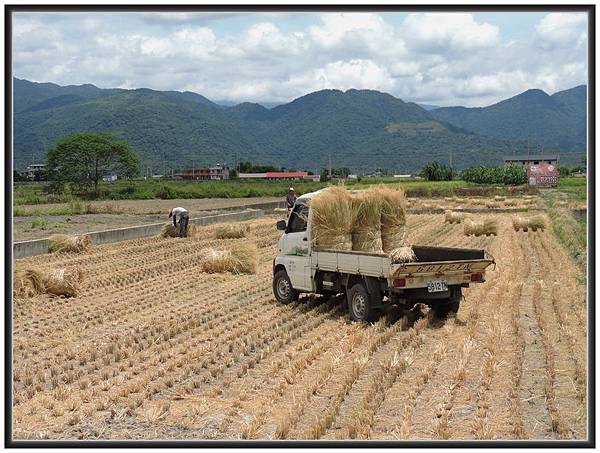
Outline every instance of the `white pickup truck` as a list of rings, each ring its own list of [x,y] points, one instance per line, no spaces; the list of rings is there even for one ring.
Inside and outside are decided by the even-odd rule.
[[[372,322],[387,302],[411,308],[418,303],[428,304],[441,317],[457,312],[462,298],[462,289],[473,283],[485,282],[485,269],[494,262],[494,258],[484,250],[425,246],[412,246],[416,256],[416,262],[395,264],[387,254],[352,251],[322,250],[315,249],[311,240],[311,211],[307,202],[319,192],[302,195],[297,199],[287,222],[283,220],[277,221],[277,229],[284,231],[278,243],[278,254],[273,261],[273,292],[279,302],[287,304],[298,299],[300,293],[336,294],[345,292],[351,319],[358,321]]]

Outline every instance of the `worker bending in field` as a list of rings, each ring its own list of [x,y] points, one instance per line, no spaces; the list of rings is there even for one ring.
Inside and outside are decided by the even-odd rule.
[[[173,223],[176,228],[177,226],[177,218],[179,215],[179,237],[187,237],[189,219],[189,215],[188,211],[184,208],[180,207],[177,207],[170,210],[169,218],[173,217]]]
[[[288,188],[288,193],[286,197],[287,208],[288,212],[292,209],[297,198],[293,187]]]

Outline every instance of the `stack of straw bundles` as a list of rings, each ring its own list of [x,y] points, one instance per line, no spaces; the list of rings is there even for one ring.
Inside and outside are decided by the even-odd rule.
[[[14,293],[16,297],[32,297],[36,295],[45,293],[54,295],[72,297],[78,294],[83,277],[83,274],[79,268],[73,268],[69,269],[57,269],[48,271],[37,269],[20,269],[15,272],[14,285]]]
[[[246,236],[246,233],[250,231],[250,226],[246,224],[247,225],[232,223],[221,225],[215,228],[215,239],[229,239],[242,238]]]
[[[49,253],[60,252],[81,252],[89,249],[92,243],[89,235],[72,236],[61,234],[49,236],[50,243],[49,248]]]
[[[314,244],[317,249],[328,250],[344,250],[348,251],[352,250],[352,233],[355,224],[356,214],[350,193],[343,186],[333,186],[324,190],[316,196],[310,202],[312,213],[312,231]]]
[[[495,219],[473,220],[466,219],[464,223],[464,234],[467,236],[473,235],[477,236],[484,235],[497,235],[497,222]]]
[[[253,274],[257,272],[258,258],[258,253],[256,245],[252,244],[239,244],[227,249],[221,249],[207,248],[201,251],[202,258],[201,263],[203,273],[221,273],[230,272],[236,274]]]
[[[465,217],[465,216],[464,212],[454,212],[451,210],[446,210],[445,213],[445,223],[451,223],[449,224],[457,223],[461,223],[461,222]]]
[[[352,205],[355,212],[355,223],[352,232],[352,250],[378,253],[382,253],[382,224],[381,220],[382,216],[382,197],[374,190],[366,190],[368,191],[356,193],[352,197]]]
[[[535,232],[539,229],[543,231],[545,227],[545,223],[544,218],[540,215],[529,218],[524,218],[519,216],[513,217],[512,222],[514,230],[517,231],[521,230],[526,232],[530,229]]]
[[[382,186],[372,189],[377,194],[381,201],[381,229],[382,249],[384,253],[389,253],[393,250],[405,246],[405,226],[406,222],[405,211],[406,202],[403,190]]]

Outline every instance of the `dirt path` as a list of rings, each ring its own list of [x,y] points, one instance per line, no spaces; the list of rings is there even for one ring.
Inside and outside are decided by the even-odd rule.
[[[443,224],[443,215],[409,215],[407,224],[412,243],[486,248],[497,260],[497,270],[488,272],[486,282],[466,289],[458,316],[441,322],[422,306],[408,312],[392,309],[371,325],[350,322],[339,297],[305,296],[287,307],[274,302],[271,286],[272,259],[279,235],[270,218],[251,221],[250,239],[259,246],[259,269],[256,275],[204,274],[198,271],[203,246],[226,246],[240,240],[215,240],[208,226],[201,235],[190,240],[149,238],[99,246],[84,254],[48,255],[19,260],[19,264],[65,267],[79,266],[86,274],[82,295],[72,299],[39,297],[14,302],[14,431],[16,438],[89,439],[493,439],[582,439],[586,437],[586,316],[585,289],[578,281],[578,273],[550,233],[514,233],[509,216],[497,215],[501,227],[498,237],[464,237],[461,225]]]

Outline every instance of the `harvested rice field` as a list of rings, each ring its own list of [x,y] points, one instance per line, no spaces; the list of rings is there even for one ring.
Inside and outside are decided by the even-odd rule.
[[[85,276],[78,298],[52,298],[46,295],[14,300],[13,329],[13,439],[362,439],[385,440],[420,439],[585,439],[587,435],[587,316],[585,279],[550,231],[515,232],[510,214],[496,214],[498,236],[464,236],[462,224],[444,223],[444,214],[407,215],[407,230],[412,244],[481,247],[493,254],[498,265],[487,272],[487,282],[467,288],[458,316],[443,320],[435,319],[424,306],[405,312],[390,310],[371,326],[351,322],[338,297],[305,296],[289,306],[278,305],[272,294],[272,263],[279,235],[273,217],[248,222],[250,230],[243,239],[215,239],[214,230],[193,238],[148,238],[94,247],[78,254],[52,254],[19,260],[22,265],[82,268]],[[202,248],[227,246],[252,241],[258,246],[257,274],[202,273]]]

